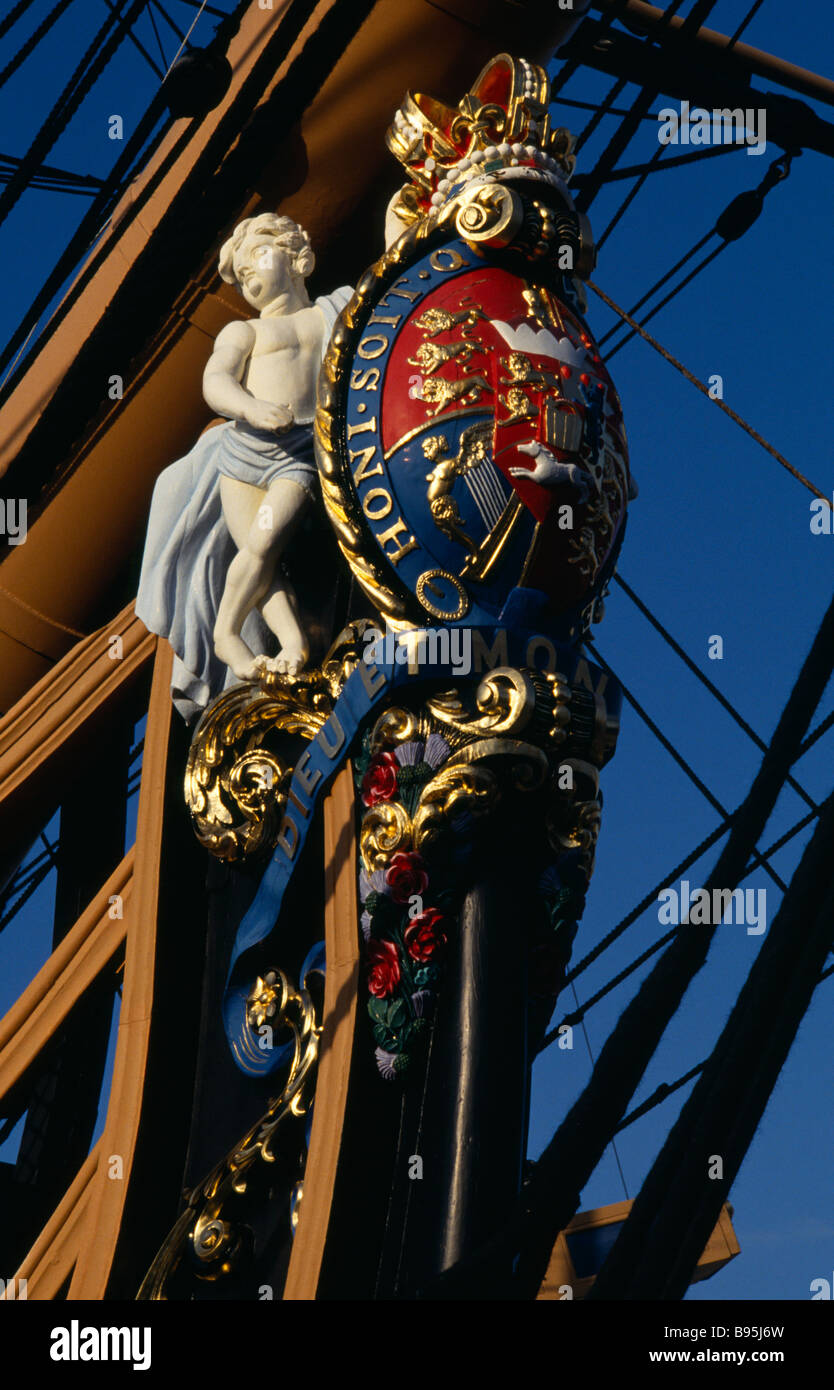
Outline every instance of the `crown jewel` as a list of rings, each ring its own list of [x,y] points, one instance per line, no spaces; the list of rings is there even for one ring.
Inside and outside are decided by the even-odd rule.
[[[408,93],[385,137],[389,149],[402,162],[412,182],[401,191],[397,212],[407,222],[421,216],[432,217],[447,200],[469,184],[488,179],[526,178],[551,185],[572,206],[566,187],[575,163],[571,150],[573,138],[565,128],[552,128],[548,110],[549,82],[543,67],[502,53],[489,62],[456,108],[421,93]]]

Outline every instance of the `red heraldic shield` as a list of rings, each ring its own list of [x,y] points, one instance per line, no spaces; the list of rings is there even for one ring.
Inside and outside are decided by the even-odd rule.
[[[476,598],[501,578],[501,588],[526,587],[545,592],[557,613],[571,610],[593,595],[622,530],[630,487],[624,426],[618,396],[587,328],[549,290],[488,263],[445,280],[413,303],[393,343],[383,385],[380,424],[381,444],[393,484],[415,533],[443,548],[442,562]],[[430,517],[418,518],[427,503]]]

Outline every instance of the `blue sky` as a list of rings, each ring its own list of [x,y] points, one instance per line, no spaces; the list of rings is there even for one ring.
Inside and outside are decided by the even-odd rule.
[[[632,506],[621,574],[763,738],[769,738],[831,595],[834,537],[810,533],[809,494],[716,407],[638,338],[615,356],[610,368],[622,398],[639,498]],[[827,330],[832,312],[831,229],[834,210],[830,161],[807,150],[767,199],[759,221],[650,322],[649,330],[702,381],[721,375],[725,400],[829,496],[834,495]],[[808,1300],[810,1282],[834,1270],[831,1006],[834,977],[819,988],[731,1195],[742,1253],[722,1273],[690,1290],[688,1298]],[[574,951],[578,960],[717,823],[718,816],[627,706],[616,756],[602,776],[605,804],[595,875]],[[595,639],[601,652],[726,808],[742,801],[761,754],[614,585]],[[604,247],[594,279],[626,309],[704,233],[736,194],[757,185],[780,150],[771,144],[760,158],[740,150],[651,176]],[[709,1054],[760,945],[741,924],[720,926],[707,964],[690,989],[635,1097],[635,1104]],[[6,154],[23,154],[47,108],[106,11],[98,0],[76,0],[27,67],[0,90],[0,146]],[[85,199],[29,190],[0,232],[0,249],[15,269],[4,287],[1,338],[11,333],[87,205]],[[156,79],[139,54],[126,45],[48,157],[49,164],[105,176],[122,147],[107,138],[107,118],[119,112],[128,134],[155,89]],[[817,71],[830,47],[830,5],[808,0],[787,24],[777,0],[765,0],[743,40]],[[591,1060],[580,1028],[572,1052],[552,1048],[535,1065],[530,1151],[535,1157],[588,1078]],[[6,1008],[49,950],[48,884],[0,939],[0,1008]],[[616,1142],[629,1196],[635,1195],[690,1087],[686,1087],[624,1132]],[[576,981],[578,1000],[585,1000],[663,932],[654,907]],[[595,1057],[648,965],[588,1012],[586,1034]],[[834,737],[831,730],[793,771],[817,802],[830,792]],[[583,1192],[583,1209],[619,1201],[625,1193],[611,1149]],[[803,801],[786,788],[762,840],[767,847],[806,812]],[[560,94],[575,101],[601,101],[612,80],[581,68]],[[589,213],[599,236],[631,185],[620,181],[602,189]],[[717,0],[709,26],[731,34],[749,8],[748,0]],[[657,124],[644,122],[620,162],[641,164],[657,150]],[[590,170],[619,119],[608,115],[580,153],[577,173]],[[809,827],[774,856],[774,868],[787,880],[811,834]],[[36,2],[34,15],[0,42],[1,67],[46,9]],[[610,311],[589,293],[589,323],[599,338],[614,322]],[[768,923],[779,905],[778,888],[759,870],[744,885],[767,890]],[[556,121],[578,132],[590,114],[556,102]],[[717,847],[685,874],[695,889],[711,870]],[[183,0],[171,0],[173,16],[184,29],[195,13]],[[137,32],[157,58],[156,39],[146,17]],[[193,37],[207,42],[215,21],[202,17]],[[723,637],[723,660],[708,660],[708,641]],[[170,31],[160,28],[168,62],[177,48]],[[629,85],[615,105],[629,108],[638,90]],[[569,989],[553,1020],[575,1006]],[[809,101],[824,119],[834,119],[832,109]],[[834,706],[830,688],[816,718]],[[0,1156],[13,1156],[14,1136]]]
[[[640,498],[633,504],[619,572],[760,735],[769,738],[831,595],[834,537],[811,535],[808,492],[650,348],[636,338],[610,362],[621,395]],[[830,497],[834,491],[826,334],[831,305],[831,170],[825,157],[806,151],[766,201],[760,219],[647,326],[705,385],[712,374],[722,375],[725,400]],[[833,1268],[831,1002],[825,981],[819,988],[731,1194],[742,1254],[714,1278],[691,1289],[688,1298],[808,1299],[810,1280]],[[617,754],[602,776],[605,802],[595,875],[575,950],[582,956],[717,824],[718,816],[627,706]],[[733,809],[743,797],[759,763],[759,751],[614,585],[596,639],[599,650],[723,805]],[[603,249],[594,279],[616,303],[627,308],[699,239],[736,194],[757,185],[778,149],[770,144],[761,158],[736,150],[693,166],[652,174]],[[708,964],[691,987],[635,1097],[637,1103],[709,1055],[761,940],[730,923],[719,927]],[[572,1053],[554,1048],[536,1063],[530,1152],[539,1152],[558,1117],[587,1081],[591,1063],[579,1029]],[[784,24],[778,5],[765,2],[743,40],[814,70],[828,47],[830,9],[813,1],[802,6],[802,27]],[[634,1196],[690,1086],[624,1131],[616,1142],[630,1197]],[[580,1001],[594,993],[664,931],[653,908],[575,982]],[[588,1012],[585,1027],[595,1056],[649,964]],[[831,791],[834,736],[829,732],[793,772],[818,802]],[[625,1193],[610,1149],[583,1193],[583,1209],[618,1201]],[[768,846],[805,813],[796,792],[786,788],[762,840]],[[564,97],[595,102],[607,92],[611,80],[583,69],[562,89]],[[630,186],[624,181],[603,189],[590,210],[593,227],[600,234]],[[641,164],[657,149],[657,128],[646,122],[620,162]],[[749,6],[725,0],[710,15],[710,27],[732,34]],[[811,826],[774,857],[774,868],[787,879],[811,833]],[[591,167],[617,120],[609,117],[580,153],[581,169]],[[598,337],[614,322],[611,312],[590,294],[589,320]],[[778,907],[779,891],[760,870],[744,886],[767,889],[768,923]],[[713,865],[717,847],[686,874],[695,889]],[[723,636],[723,660],[708,660],[708,640]],[[556,105],[558,121],[572,126],[580,112]],[[630,85],[615,104],[628,108],[637,91]],[[575,1007],[570,990],[556,1013]],[[833,706],[830,686],[819,716]]]

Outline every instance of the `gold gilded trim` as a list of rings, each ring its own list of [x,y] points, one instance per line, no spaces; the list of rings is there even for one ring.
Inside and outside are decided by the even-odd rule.
[[[237,1200],[258,1183],[268,1186],[271,1166],[277,1159],[272,1147],[281,1126],[291,1116],[304,1116],[311,1101],[321,1032],[312,998],[304,985],[297,990],[282,971],[269,972],[281,1007],[271,1022],[276,1032],[282,1028],[292,1032],[293,1050],[284,1087],[266,1111],[200,1185],[188,1195],[188,1203],[157,1254],[137,1294],[137,1301],[167,1301],[168,1287],[184,1258],[190,1254],[195,1278],[213,1283],[233,1272],[244,1248],[242,1232],[236,1223]]]
[[[383,454],[383,459],[387,462],[393,455],[397,451],[412,439],[425,431],[437,428],[437,423],[441,423],[445,426],[448,422],[478,414],[483,415],[486,407],[482,406],[472,406],[449,412],[443,416],[442,422],[438,422],[428,419],[405,434]]]

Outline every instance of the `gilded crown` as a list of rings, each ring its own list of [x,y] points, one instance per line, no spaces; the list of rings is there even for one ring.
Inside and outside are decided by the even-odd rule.
[[[571,207],[566,185],[574,168],[573,137],[565,128],[552,128],[548,111],[549,83],[543,67],[502,53],[490,61],[456,108],[423,93],[408,93],[385,137],[389,149],[402,162],[412,182],[402,189],[395,211],[404,222],[437,215],[448,199],[481,182],[523,178],[552,186]]]

